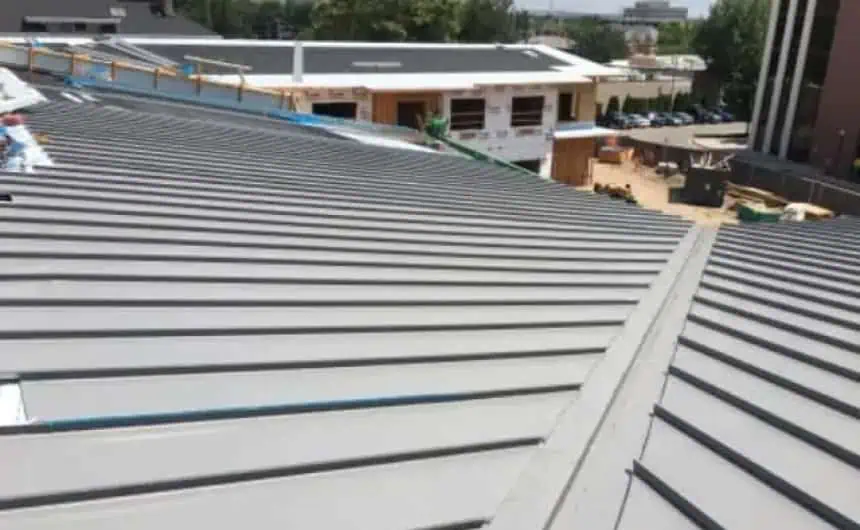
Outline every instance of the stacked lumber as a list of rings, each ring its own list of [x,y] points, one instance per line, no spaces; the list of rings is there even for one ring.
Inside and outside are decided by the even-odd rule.
[[[792,203],[783,197],[768,191],[752,187],[742,186],[727,182],[727,196],[734,201],[731,208],[737,210],[740,219],[746,221],[796,221],[828,219],[835,217],[835,212],[810,203]]]
[[[759,203],[763,204],[770,208],[778,207],[782,208],[789,204],[790,201],[774,193],[757,188],[738,185],[730,182],[726,182],[726,194],[738,202]]]

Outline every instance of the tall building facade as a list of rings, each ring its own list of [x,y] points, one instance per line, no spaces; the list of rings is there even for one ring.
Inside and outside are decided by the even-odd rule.
[[[772,0],[766,42],[750,128],[749,143],[753,150],[796,162],[814,165],[838,176],[850,175],[854,158],[860,157],[860,0]]]
[[[647,23],[659,23],[663,22],[684,21],[687,19],[688,11],[687,7],[681,7],[671,6],[668,0],[641,0],[634,3],[633,7],[623,8],[623,20],[632,20]]]

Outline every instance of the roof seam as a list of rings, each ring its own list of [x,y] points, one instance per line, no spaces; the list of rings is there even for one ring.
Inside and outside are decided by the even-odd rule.
[[[683,514],[686,518],[702,530],[726,530],[689,500],[682,495],[645,466],[640,460],[636,459],[633,463],[631,475],[638,478],[661,497]],[[621,521],[620,517],[614,528],[618,528]]]
[[[658,404],[655,408],[655,416],[666,423],[733,464],[792,501],[808,510],[829,523],[834,525],[838,528],[850,528],[856,525],[851,519],[806,492],[783,479],[776,474],[751,460],[735,450],[697,428],[662,406]]]
[[[217,486],[310,474],[339,471],[363,467],[402,463],[419,460],[442,458],[458,455],[521,448],[537,445],[542,439],[532,437],[465,445],[454,447],[444,447],[429,449],[313,463],[300,464],[287,467],[245,471],[219,475],[202,476],[129,485],[121,485],[77,491],[70,491],[0,499],[0,511],[43,506],[101,500],[118,497],[159,493],[177,490]]]
[[[675,377],[760,420],[775,428],[785,432],[851,466],[860,469],[860,456],[855,453],[779,416],[736,396],[677,366],[671,366],[669,370],[670,375]]]
[[[559,446],[552,448],[546,447],[538,454],[506,497],[489,528],[496,529],[548,528],[558,515],[566,495],[581,468],[584,459],[596,437],[634,362],[647,340],[660,329],[658,322],[678,296],[677,292],[682,286],[679,279],[692,275],[696,278],[700,276],[715,236],[714,232],[693,226],[681,242],[666,267],[652,284],[651,290],[645,295],[607,351],[606,356],[591,373],[576,402],[560,420],[547,442]]]
[[[761,369],[753,365],[709,347],[697,341],[688,338],[682,335],[679,339],[679,344],[683,345],[728,365],[748,373],[768,382],[807,398],[822,405],[853,417],[860,419],[860,407],[846,403],[833,397],[822,393],[766,370]]]

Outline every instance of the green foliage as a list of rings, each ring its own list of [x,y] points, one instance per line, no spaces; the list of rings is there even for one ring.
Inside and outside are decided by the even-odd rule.
[[[451,40],[458,32],[458,10],[460,5],[458,0],[317,0],[310,15],[312,32],[314,38],[330,40],[390,41],[423,41],[427,42]]]
[[[699,25],[699,21],[689,21],[687,22],[670,22],[658,25],[658,34],[657,53],[662,55],[685,54],[691,54],[695,53],[693,43],[698,30]]]
[[[255,2],[251,0],[174,0],[177,10],[197,22],[224,36],[231,37],[289,38],[310,26],[310,14],[313,4],[300,0],[289,0],[282,2],[275,0],[267,0],[263,2]]]
[[[634,100],[635,98],[629,96],[626,97],[622,106],[622,112],[627,113],[634,112],[635,101]]]
[[[612,95],[607,104],[606,113],[614,112],[618,112],[620,110],[620,106],[619,97]]]
[[[598,20],[590,18],[570,19],[567,23],[567,35],[575,41],[574,52],[594,62],[606,63],[614,59],[620,59],[627,56],[627,46],[623,32]]]
[[[517,19],[513,14],[513,0],[462,0],[459,16],[459,27],[458,40],[465,42],[507,42],[516,37],[517,26],[528,23],[521,18]]]
[[[659,112],[666,112],[671,110],[672,102],[672,97],[667,94],[661,94],[656,98],[654,100],[652,110]]]
[[[693,41],[694,48],[708,63],[710,73],[723,82],[724,98],[728,106],[738,115],[745,118],[750,115],[764,46],[764,41],[768,19],[769,0],[718,0],[711,8],[710,15],[701,25]]]
[[[688,110],[692,103],[692,99],[689,93],[677,93],[674,98],[672,105],[672,111],[679,112],[683,112]]]

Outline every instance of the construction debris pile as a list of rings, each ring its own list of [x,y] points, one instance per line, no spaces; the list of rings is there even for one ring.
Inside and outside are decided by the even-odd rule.
[[[752,222],[765,221],[771,222],[784,221],[796,221],[830,219],[835,216],[834,212],[816,205],[807,203],[792,203],[783,197],[768,191],[752,187],[743,186],[726,182],[726,195],[728,200],[727,209],[737,211],[739,220]]]
[[[604,185],[599,183],[596,183],[593,188],[595,193],[609,195],[611,198],[624,200],[626,202],[632,204],[639,204],[633,193],[630,185],[621,186],[609,184]]]

